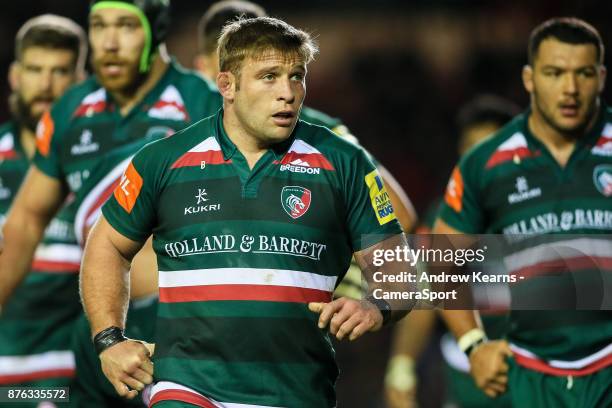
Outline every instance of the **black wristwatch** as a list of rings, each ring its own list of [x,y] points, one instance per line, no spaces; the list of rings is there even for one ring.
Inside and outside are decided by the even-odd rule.
[[[96,352],[98,355],[108,348],[116,344],[127,340],[124,334],[124,330],[120,328],[115,326],[111,326],[99,332],[94,336],[93,341]]]
[[[390,304],[386,301],[382,299],[377,299],[372,295],[368,295],[365,300],[375,305],[381,313],[383,318],[383,326],[387,325],[391,321],[392,309]]]

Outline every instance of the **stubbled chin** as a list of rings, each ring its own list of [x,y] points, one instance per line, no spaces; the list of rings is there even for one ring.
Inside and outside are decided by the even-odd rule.
[[[130,83],[129,79],[124,77],[98,77],[99,80],[103,87],[112,92],[115,91],[120,91],[128,87]]]
[[[35,119],[37,121],[41,118],[44,112],[48,110],[49,109],[35,109],[30,111],[30,117]]]
[[[292,132],[293,128],[289,127],[278,128],[278,126],[270,135],[270,139],[272,139],[275,141],[280,142],[285,140],[290,137],[290,136]]]
[[[578,118],[570,120],[564,118],[564,119],[558,121],[557,124],[558,127],[566,132],[570,133],[582,130],[586,125],[585,120],[581,118]]]

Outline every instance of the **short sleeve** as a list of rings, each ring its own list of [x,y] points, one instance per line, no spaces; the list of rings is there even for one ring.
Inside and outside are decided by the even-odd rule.
[[[54,178],[59,179],[63,178],[59,158],[61,134],[63,130],[61,125],[62,121],[58,116],[55,110],[44,112],[37,126],[36,133],[36,150],[33,162],[38,169],[47,175]]]
[[[396,218],[390,199],[380,175],[372,162],[360,148],[357,154],[347,165],[347,170],[343,180],[348,229],[354,252],[361,250],[392,236],[403,232]]]
[[[469,168],[475,164],[467,160],[462,160],[453,170],[446,188],[445,194],[438,211],[438,217],[451,227],[461,232],[475,234],[483,231],[484,223],[484,213],[478,198],[478,188],[479,182],[477,178]]]
[[[115,230],[130,239],[137,241],[144,241],[150,236],[156,218],[155,195],[154,191],[156,176],[153,171],[148,171],[146,164],[146,151],[141,150],[128,165],[112,195],[102,208],[103,215]]]

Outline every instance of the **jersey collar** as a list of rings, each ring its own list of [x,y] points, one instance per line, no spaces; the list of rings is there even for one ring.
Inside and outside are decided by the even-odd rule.
[[[237,150],[237,148],[228,136],[223,126],[223,122],[222,120],[224,111],[222,107],[218,112],[215,117],[214,135],[221,148],[223,155],[225,161],[230,160]],[[289,138],[270,147],[269,151],[271,151],[274,155],[276,160],[280,160],[288,151],[294,140],[297,129],[301,121],[298,120],[298,122]]]
[[[163,74],[155,84],[143,98],[121,119],[126,120],[138,112],[149,109],[153,103],[157,100],[169,84],[173,83],[177,75],[182,68],[175,58],[171,57],[167,68]],[[116,112],[120,116],[116,103],[110,92],[106,91],[105,96],[107,103],[107,108],[113,106],[112,110]],[[96,78],[96,83],[99,87],[103,88]]]
[[[589,148],[594,144],[601,135],[606,122],[606,112],[608,109],[607,105],[602,101],[601,101],[599,113],[595,123],[587,134],[577,140],[575,149],[578,150],[585,147]],[[529,128],[528,121],[531,114],[531,108],[529,108],[522,114],[521,121],[521,126],[523,133],[528,140],[529,144],[537,146],[539,148],[545,148],[542,142],[532,134]]]

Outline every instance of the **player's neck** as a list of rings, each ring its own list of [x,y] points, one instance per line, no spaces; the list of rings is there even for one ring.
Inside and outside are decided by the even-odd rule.
[[[566,166],[579,138],[584,137],[593,127],[598,117],[598,113],[596,113],[585,128],[580,130],[577,134],[571,134],[561,131],[553,126],[540,114],[534,108],[528,119],[528,126],[530,131],[534,137],[543,143],[550,153],[562,167]]]
[[[35,133],[31,130],[24,126],[20,126],[20,143],[28,159],[31,160],[34,154],[35,150]]]
[[[259,159],[265,154],[269,147],[270,146],[264,144],[244,128],[240,121],[231,108],[227,109],[224,106],[223,126],[227,136],[246,159],[250,169],[252,169]]]
[[[167,70],[170,62],[168,56],[165,52],[161,52],[152,60],[151,68],[148,74],[141,84],[136,88],[132,90],[124,92],[112,92],[113,97],[120,107],[120,111],[122,115],[127,115],[139,102],[143,100],[148,93],[152,90]]]

